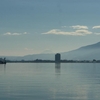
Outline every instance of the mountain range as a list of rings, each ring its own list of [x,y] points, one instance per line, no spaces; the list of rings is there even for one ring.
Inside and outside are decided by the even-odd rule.
[[[74,50],[68,52],[62,53],[62,57],[63,59],[67,59],[80,60],[93,60],[94,59],[99,60],[100,58],[100,42],[98,42],[98,43],[90,45],[84,46],[78,49]]]
[[[68,52],[64,52],[60,53],[61,55],[61,59],[64,60],[64,59],[69,60],[94,60],[92,59],[100,60],[100,42],[97,43],[81,47],[75,50],[70,51]],[[47,60],[54,60],[55,58],[55,54],[53,53],[48,53],[46,54],[35,54],[31,55],[19,56],[6,56],[6,59],[9,60],[16,60],[14,61],[19,60],[34,60],[38,59]],[[0,56],[1,57],[3,58],[5,56]]]

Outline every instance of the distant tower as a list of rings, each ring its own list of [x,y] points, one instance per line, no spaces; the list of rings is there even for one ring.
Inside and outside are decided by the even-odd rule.
[[[55,53],[55,62],[58,63],[61,61],[61,56],[58,52],[56,55]]]

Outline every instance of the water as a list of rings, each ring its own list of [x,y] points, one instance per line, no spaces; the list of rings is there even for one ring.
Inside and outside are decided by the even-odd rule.
[[[0,100],[100,100],[100,64],[94,63],[87,63],[89,64],[83,63],[78,63],[74,64],[70,63],[65,63],[58,65],[60,64],[48,63],[7,63],[6,66],[2,65],[0,65]]]

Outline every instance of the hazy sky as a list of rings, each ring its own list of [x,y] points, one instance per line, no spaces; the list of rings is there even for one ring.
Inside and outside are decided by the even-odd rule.
[[[80,47],[86,45],[95,43],[100,41],[100,0],[0,0],[0,55],[8,55],[12,56],[32,54],[42,53],[49,52],[53,52],[53,53],[69,51]]]

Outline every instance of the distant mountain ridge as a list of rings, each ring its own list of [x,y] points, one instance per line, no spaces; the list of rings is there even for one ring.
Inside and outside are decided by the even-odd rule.
[[[69,52],[62,53],[62,57],[66,59],[66,58],[68,59],[72,59],[76,60],[74,59],[81,60],[89,60],[96,59],[100,59],[100,42],[98,42],[98,43],[85,46],[78,48],[80,49],[73,50]]]
[[[64,60],[64,59],[71,60],[94,60],[92,59],[100,60],[100,42],[97,43],[81,47],[78,49],[67,52],[65,52],[61,53],[61,59]],[[49,54],[45,53],[47,54],[35,54],[31,55],[19,56],[13,56],[15,57],[11,56],[7,56],[7,58],[6,56],[7,60],[16,60],[14,61],[19,60],[34,60],[38,59],[47,60],[54,60],[55,58],[55,54],[53,53],[47,53]],[[1,56],[2,58],[5,56]]]
[[[100,42],[98,42],[98,43],[85,46],[84,46],[78,49],[95,49],[100,48]]]

